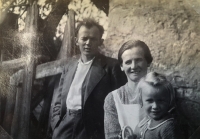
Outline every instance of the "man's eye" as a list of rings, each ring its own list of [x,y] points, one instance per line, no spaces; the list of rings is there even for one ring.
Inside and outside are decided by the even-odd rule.
[[[94,37],[95,38],[90,38],[91,41],[97,41],[98,39]]]
[[[84,37],[80,39],[84,40],[82,41],[86,41],[87,39],[88,38]]]

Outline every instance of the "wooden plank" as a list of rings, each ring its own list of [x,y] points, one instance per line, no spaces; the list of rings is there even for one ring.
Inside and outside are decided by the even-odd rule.
[[[21,119],[21,114],[23,113],[22,104],[23,103],[21,103],[23,99],[22,88],[23,87],[18,86],[16,89],[16,101],[14,111],[13,122],[12,120],[11,135],[13,137],[15,137],[15,139],[18,138],[19,134],[19,129],[18,131],[20,123],[21,122],[20,117]],[[22,76],[24,75],[24,74],[24,71],[19,73],[21,77]],[[15,84],[19,84],[20,80],[16,80],[17,83]]]
[[[49,62],[42,64],[41,64],[36,67],[36,74],[35,78],[37,79],[46,77],[56,75],[62,72],[62,70],[64,66],[69,60],[68,61],[66,57],[65,59],[56,60],[56,61]],[[21,67],[24,67],[25,65],[25,59],[28,59],[26,58],[21,58],[19,59],[18,59],[7,61],[2,62],[1,66],[0,67],[5,70],[10,69],[17,69]]]
[[[44,64],[38,65],[36,68],[36,74],[35,78],[37,79],[46,77],[56,75],[62,72],[63,68],[66,64],[68,60],[67,58],[63,59],[62,59],[51,62],[48,62]]]
[[[8,94],[7,92],[6,104],[5,113],[4,115],[2,127],[10,134],[11,130],[11,128],[13,117],[15,105],[16,95],[16,86],[14,85],[10,85],[9,90]]]
[[[75,36],[75,12],[73,10],[69,10],[68,13],[68,18],[67,22],[65,26],[63,37],[62,43],[59,54],[58,55],[57,59],[65,58],[70,57],[75,54],[76,51],[74,45],[75,47],[75,38],[74,40]]]
[[[0,65],[0,68],[5,70],[8,69],[15,69],[22,68],[25,64],[25,62],[26,58],[24,57],[21,58],[7,61],[3,61]]]
[[[4,50],[1,50],[1,63],[3,61],[4,55]]]
[[[67,44],[68,48],[67,53],[67,57],[71,57],[76,54],[75,39],[75,12],[73,10],[69,10],[68,13],[68,19],[69,17],[67,24],[68,28],[68,32],[69,36],[67,38]]]
[[[20,137],[19,139],[29,139],[29,130],[30,114],[31,98],[33,82],[34,72],[35,67],[35,63],[33,59],[25,66],[25,72],[23,82],[23,88],[22,92],[23,96],[23,99],[21,103],[22,103],[22,108],[23,110],[21,114],[21,117],[20,122],[21,120],[19,127],[21,128]]]
[[[77,54],[75,44],[75,13],[73,10],[69,10],[68,13],[68,18],[69,16],[67,23],[65,27],[65,29],[63,37],[62,45],[60,51],[60,52],[57,59],[62,59],[56,61],[50,62],[43,64],[37,66],[36,71],[36,79],[37,79],[50,76],[56,75],[62,72],[64,66],[68,60],[66,59],[69,59],[73,55]]]
[[[27,57],[22,57],[22,58],[6,61],[2,61],[0,64],[0,68],[4,70],[8,70],[9,69],[14,70],[23,68],[25,65],[25,63],[27,59]],[[48,61],[49,59],[49,57],[40,55],[36,55],[38,56],[34,56],[36,63],[39,61]]]
[[[200,125],[190,137],[189,139],[199,139],[200,137]]]
[[[14,139],[29,139],[30,116],[31,97],[33,81],[34,76],[35,72],[35,61],[33,56],[35,55],[34,52],[34,47],[35,49],[38,45],[37,32],[37,26],[38,10],[37,3],[35,2],[29,7],[28,7],[26,20],[25,33],[30,34],[30,36],[27,36],[27,41],[28,43],[23,46],[27,48],[25,55],[26,53],[26,59],[24,71],[23,86],[21,96],[21,102],[17,104],[19,105],[17,107],[21,108],[20,111],[20,113],[15,113],[18,120],[14,125],[14,126],[12,129],[12,136],[16,138]],[[14,135],[16,132],[16,136]]]
[[[3,112],[2,107],[2,94],[0,90],[0,122],[1,125],[3,121],[2,117],[4,116],[1,116],[2,114],[2,110]]]
[[[12,138],[0,125],[0,139],[12,139]]]

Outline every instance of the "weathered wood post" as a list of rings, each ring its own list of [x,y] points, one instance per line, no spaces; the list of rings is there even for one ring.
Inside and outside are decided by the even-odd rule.
[[[10,134],[11,130],[11,128],[13,116],[15,106],[16,98],[17,82],[19,80],[17,80],[15,75],[17,74],[13,74],[10,78],[10,84],[9,89],[7,95],[5,110],[3,121],[2,127]]]
[[[57,75],[52,78],[52,79],[49,84],[52,84],[49,86],[53,86],[53,84],[56,89],[58,85],[58,83],[53,79],[58,78],[61,76],[57,76],[58,73],[61,73],[64,66],[69,59],[71,57],[76,54],[77,54],[75,46],[75,13],[73,10],[69,10],[68,13],[68,19],[66,24],[65,27],[62,44],[58,58],[61,60],[54,61],[54,63],[51,62],[43,64],[41,66],[43,65],[42,72],[40,71],[42,73],[41,76],[44,77],[46,76]],[[44,99],[43,108],[40,115],[38,127],[36,133],[37,136],[41,138],[43,138],[39,136],[42,135],[40,130],[41,130],[42,127],[47,133],[44,134],[48,134],[49,130],[47,126],[49,125],[49,122],[52,119],[48,119],[48,121],[46,121],[47,117],[51,117],[51,112],[50,105],[52,104],[50,103],[55,101],[54,99],[56,94],[53,95],[53,89],[51,89],[47,88],[47,92],[48,94]],[[48,123],[48,124],[45,124],[45,122]],[[38,77],[37,75],[36,78]],[[50,72],[49,70],[50,68]],[[53,96],[53,100],[52,98]]]
[[[67,22],[65,26],[63,38],[62,44],[58,58],[59,59],[69,58],[70,57],[74,55],[75,53],[76,55],[75,40],[75,12],[73,10],[69,10],[68,13],[68,18]]]
[[[3,61],[0,63],[0,67],[4,69],[16,69],[23,68],[23,70],[18,71],[16,74],[16,80],[21,77],[23,77],[22,87],[21,84],[22,79],[16,82],[17,86],[16,93],[16,100],[13,119],[12,123],[11,132],[11,136],[17,139],[28,139],[29,137],[30,118],[31,96],[33,80],[34,76],[37,79],[51,76],[56,75],[62,72],[62,70],[66,63],[73,55],[77,54],[77,49],[75,46],[75,12],[69,10],[68,21],[65,27],[64,39],[63,40],[60,52],[60,56],[57,61],[49,62],[44,64],[38,65],[35,70],[34,50],[37,46],[38,42],[37,37],[37,28],[38,8],[36,3],[31,4],[27,11],[26,25],[24,35],[25,33],[24,39],[26,42],[24,53],[27,54],[21,57],[21,58],[8,61]],[[50,105],[51,97],[48,97],[45,101],[44,105],[45,109],[43,111],[41,115],[40,120],[45,118],[41,116],[45,116],[48,112]],[[34,75],[36,71],[36,77]]]
[[[11,84],[12,84],[17,88],[13,88],[15,89],[15,92],[14,92],[16,95],[15,105],[13,117],[11,129],[11,136],[14,138],[19,138],[18,135],[18,133],[19,135],[18,130],[20,119],[21,107],[21,103],[23,99],[22,88],[22,83],[24,72],[24,70],[20,70],[17,72],[13,75],[12,74]]]
[[[34,3],[30,3],[30,7],[28,7],[26,19],[25,23],[26,23],[25,27],[25,31],[24,35],[25,41],[27,41],[24,47],[26,47],[26,57],[24,69],[23,84],[22,88],[22,92],[21,97],[22,95],[21,102],[22,103],[18,103],[18,105],[19,106],[16,106],[21,108],[18,112],[14,113],[13,123],[12,132],[12,136],[16,139],[28,139],[29,137],[30,117],[31,94],[32,91],[33,77],[34,79],[35,69],[34,50],[37,46],[38,42],[37,37],[37,26],[38,12],[38,8],[36,2],[32,2]],[[20,119],[18,120],[14,119],[16,118]]]

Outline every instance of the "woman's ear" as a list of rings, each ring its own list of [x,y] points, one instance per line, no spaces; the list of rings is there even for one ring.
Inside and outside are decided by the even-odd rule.
[[[123,67],[121,66],[120,65],[121,71],[124,71]]]

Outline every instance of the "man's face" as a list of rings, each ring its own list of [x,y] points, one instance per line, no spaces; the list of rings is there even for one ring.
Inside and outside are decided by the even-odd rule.
[[[102,43],[101,37],[99,31],[99,29],[95,26],[90,27],[92,28],[88,28],[84,26],[81,26],[77,35],[76,41],[76,45],[79,46],[80,51],[82,56],[84,56],[89,58],[93,58],[98,52],[98,45],[99,47]]]
[[[169,108],[170,101],[170,97],[168,93],[162,88],[156,88],[149,85],[146,85],[142,90],[142,100],[144,109],[149,117],[155,120],[160,120],[165,116],[167,115]]]
[[[147,74],[147,67],[150,65],[148,65],[146,60],[144,56],[144,52],[142,48],[138,47],[134,47],[132,48],[127,50],[122,54],[122,58],[123,62],[122,63],[121,68],[125,73],[128,79],[128,81],[137,82],[144,76]]]

